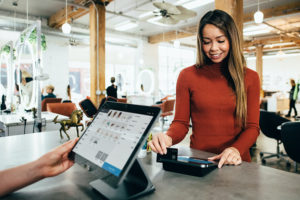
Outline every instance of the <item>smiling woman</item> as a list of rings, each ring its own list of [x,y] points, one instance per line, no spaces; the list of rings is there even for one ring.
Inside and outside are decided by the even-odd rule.
[[[257,73],[247,68],[242,52],[241,41],[236,25],[230,15],[223,11],[219,10],[216,10],[207,12],[200,21],[197,37],[197,57],[196,64],[182,70],[178,77],[176,91],[176,107],[174,119],[167,133],[160,133],[153,136],[153,140],[149,144],[155,153],[166,154],[166,147],[176,144],[183,140],[189,129],[189,123],[191,118],[193,130],[190,147],[218,154],[219,155],[209,158],[212,160],[219,160],[219,168],[224,164],[238,165],[243,161],[250,161],[249,149],[256,140],[259,133],[259,101],[260,81]]]

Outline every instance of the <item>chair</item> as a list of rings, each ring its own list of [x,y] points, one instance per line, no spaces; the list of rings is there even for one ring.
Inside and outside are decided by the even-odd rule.
[[[91,118],[97,113],[97,109],[95,105],[93,103],[88,97],[87,99],[85,99],[80,102],[79,103],[80,108],[81,108],[87,117]]]
[[[47,104],[50,103],[60,103],[62,99],[60,98],[45,98],[44,101],[43,99],[41,103],[42,111],[47,111]]]
[[[107,101],[116,102],[118,102],[118,99],[114,97],[110,96],[108,96],[102,99],[100,104],[98,108],[99,110],[103,104]]]
[[[162,112],[160,116],[162,120],[162,129],[163,129],[165,122],[166,120],[167,122],[167,117],[173,115],[174,106],[175,102],[175,99],[171,99],[169,100],[163,101],[162,104],[158,105],[161,109],[161,113]]]
[[[284,146],[285,150],[287,154],[291,159],[295,161],[295,173],[297,170],[297,163],[300,163],[300,122],[287,122],[281,125],[281,139]]]
[[[276,152],[277,153],[264,152],[260,152],[260,156],[261,158],[262,164],[266,164],[266,159],[274,157],[281,158],[287,156],[280,151],[281,137],[281,132],[278,128],[282,123],[286,122],[290,121],[289,120],[278,115],[274,112],[269,112],[264,110],[260,110],[260,118],[259,122],[260,128],[263,134],[268,137],[271,138],[275,139],[277,141]]]
[[[119,98],[118,97],[117,102],[123,103],[127,103],[127,98]]]
[[[47,109],[50,113],[51,112],[59,114],[69,117],[70,117],[73,111],[77,109],[75,104],[73,103],[48,103],[47,105]]]

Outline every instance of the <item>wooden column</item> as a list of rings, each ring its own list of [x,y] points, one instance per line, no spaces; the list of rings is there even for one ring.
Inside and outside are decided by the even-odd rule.
[[[91,86],[90,91],[91,99],[94,104],[98,106],[101,100],[106,96],[102,93],[99,95],[96,94],[97,90],[100,90],[101,92],[105,91],[105,6],[103,5],[95,4],[98,11],[98,32],[99,36],[98,41],[98,59],[99,65],[97,68],[97,13],[93,4],[91,4],[89,8],[90,20],[90,82]],[[98,76],[96,75],[98,70]]]
[[[226,12],[231,15],[235,22],[240,32],[241,37],[243,40],[243,34],[242,36],[243,30],[243,0],[215,0],[215,8]]]
[[[256,48],[256,70],[259,75],[260,79],[260,82],[262,86],[263,80],[263,45],[257,45]]]

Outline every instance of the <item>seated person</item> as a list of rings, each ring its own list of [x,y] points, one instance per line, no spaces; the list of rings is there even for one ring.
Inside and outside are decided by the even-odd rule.
[[[9,169],[0,171],[0,197],[26,186],[38,181],[44,178],[58,175],[62,173],[71,167],[75,163],[68,159],[68,155],[71,150],[78,140],[80,138],[77,138],[64,144],[47,153],[38,159],[32,162],[19,166]]]
[[[33,84],[33,79],[30,73],[25,70],[21,70],[21,82],[19,86],[19,91],[21,95],[20,94],[21,99],[20,99],[22,103],[25,107],[26,108],[30,107],[31,103],[32,94]]]
[[[112,85],[108,87],[107,86],[106,93],[107,91],[107,96],[111,96],[112,97],[117,98],[117,87],[118,86],[114,85],[115,79],[115,77],[111,77],[111,81]]]
[[[43,95],[44,91],[44,87],[42,90],[42,100],[46,98],[56,98],[56,96],[57,95],[53,94],[54,90],[55,89],[53,85],[48,85],[46,88],[47,95]]]

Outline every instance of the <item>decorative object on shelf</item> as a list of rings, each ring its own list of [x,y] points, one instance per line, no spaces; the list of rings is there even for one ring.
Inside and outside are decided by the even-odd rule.
[[[82,120],[83,116],[83,112],[80,110],[76,110],[74,111],[73,111],[70,117],[71,118],[67,120],[63,120],[59,121],[57,120],[58,116],[55,117],[53,121],[55,123],[60,123],[61,125],[60,131],[60,135],[61,139],[63,139],[62,132],[63,131],[66,135],[68,139],[69,141],[70,139],[70,138],[66,131],[70,129],[72,127],[76,127],[77,135],[78,138],[79,136],[79,132],[78,127],[80,126],[82,127],[81,131],[85,130],[84,129],[84,125],[80,122]]]

